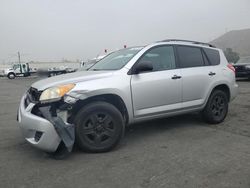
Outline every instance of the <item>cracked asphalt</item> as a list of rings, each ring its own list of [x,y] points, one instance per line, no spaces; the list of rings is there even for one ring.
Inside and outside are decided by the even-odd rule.
[[[73,152],[70,157],[64,160],[56,160],[52,159],[42,152],[32,147],[24,141],[16,121],[16,114],[20,98],[25,91],[37,78],[18,78],[14,80],[10,80],[0,77],[0,187],[16,187],[20,188],[33,187],[40,188],[49,187],[73,187],[78,188],[89,187],[93,188],[98,187],[106,187],[110,188],[125,187],[139,188],[148,187],[158,188],[163,187],[198,187],[225,188],[250,187],[250,117],[249,113],[250,105],[250,81],[238,81],[240,88],[239,95],[230,105],[229,113],[225,121],[218,125],[211,125],[204,123],[198,114],[192,114],[152,121],[133,125],[127,128],[125,136],[120,146],[113,151],[107,153],[95,154],[85,153],[76,148]]]

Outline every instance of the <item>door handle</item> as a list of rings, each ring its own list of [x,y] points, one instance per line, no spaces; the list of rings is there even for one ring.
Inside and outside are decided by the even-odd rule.
[[[171,78],[174,79],[180,79],[182,77],[180,76],[175,75]]]
[[[212,76],[216,75],[216,73],[215,72],[211,72],[207,75]]]

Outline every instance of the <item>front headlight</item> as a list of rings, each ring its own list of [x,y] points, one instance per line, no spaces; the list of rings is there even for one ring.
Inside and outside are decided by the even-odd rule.
[[[54,87],[49,88],[43,91],[41,95],[39,100],[43,103],[47,102],[51,102],[56,101],[62,99],[60,98],[64,96],[64,95],[75,87],[75,84],[65,84],[67,85],[62,85]]]

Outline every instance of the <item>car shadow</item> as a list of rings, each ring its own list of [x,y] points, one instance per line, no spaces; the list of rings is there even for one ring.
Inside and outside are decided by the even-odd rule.
[[[167,131],[169,131],[173,129],[179,129],[196,126],[206,125],[202,119],[201,115],[198,113],[191,113],[193,114],[188,114],[171,117],[147,121],[140,123],[133,124],[129,126],[126,128],[125,137],[124,136],[125,142],[127,139],[132,140],[130,139],[135,140],[143,139],[148,136],[152,136],[155,134],[161,133]]]
[[[138,142],[138,141],[146,139],[148,137],[152,137],[158,134],[164,133],[165,132],[170,131],[173,129],[180,129],[189,127],[200,126],[206,126],[206,124],[202,119],[200,113],[193,113],[189,114],[181,115],[165,118],[164,118],[137,123],[130,125],[126,127],[125,134],[121,144],[113,150],[111,151],[115,151],[134,143]],[[82,151],[78,148],[76,144],[75,145],[73,152],[74,154],[78,153],[82,153]]]
[[[206,124],[202,119],[201,115],[198,113],[191,113],[193,114],[188,114],[171,117],[147,121],[141,123],[137,123],[127,126],[126,128],[124,137],[120,145],[111,151],[111,152],[115,152],[126,147],[129,147],[129,145],[133,145],[138,142],[146,139],[149,137],[153,137],[159,134],[164,134],[164,132],[170,131],[174,129],[181,129],[189,127],[189,128],[197,126],[206,126]],[[76,156],[80,154],[100,155],[100,153],[90,153],[82,152],[79,147],[75,144],[71,155]],[[51,158],[51,157],[39,150],[33,150],[34,154],[36,157],[40,156],[41,158],[41,155],[46,158]]]

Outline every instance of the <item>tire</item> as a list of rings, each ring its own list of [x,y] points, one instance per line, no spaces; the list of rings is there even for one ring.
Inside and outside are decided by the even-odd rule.
[[[227,95],[224,91],[220,90],[217,90],[213,91],[209,98],[205,107],[203,111],[202,112],[203,117],[206,122],[213,124],[217,124],[223,122],[228,112],[228,99]]]
[[[14,73],[10,73],[6,76],[10,79],[15,79],[15,74]]]
[[[82,108],[78,113],[75,119],[76,133],[76,142],[79,147],[84,151],[91,152],[106,152],[112,150],[121,140],[124,134],[125,126],[123,118],[121,113],[116,107],[109,103],[99,101],[101,102],[94,102],[87,105]]]

